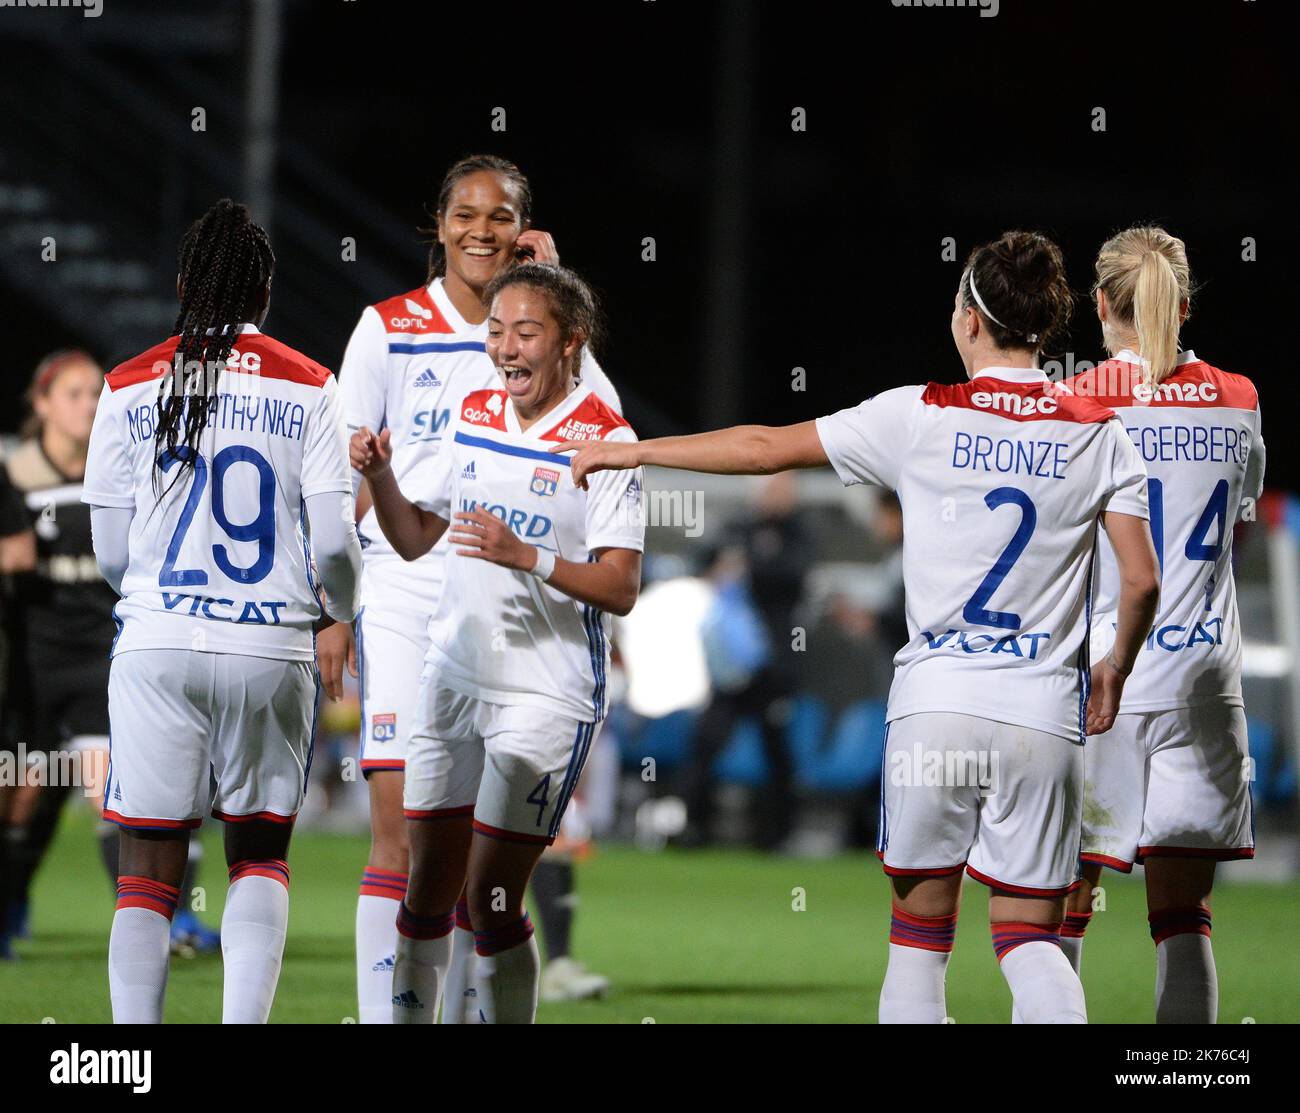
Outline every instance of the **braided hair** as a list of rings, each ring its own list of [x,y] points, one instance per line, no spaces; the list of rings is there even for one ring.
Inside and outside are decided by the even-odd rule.
[[[171,375],[165,376],[159,390],[154,481],[156,490],[160,474],[170,462],[180,464],[170,487],[194,464],[200,432],[207,424],[216,401],[216,387],[242,323],[252,321],[263,308],[263,296],[274,270],[274,255],[265,231],[251,220],[247,207],[222,198],[189,227],[179,249],[179,288],[180,306],[174,329],[179,336]]]

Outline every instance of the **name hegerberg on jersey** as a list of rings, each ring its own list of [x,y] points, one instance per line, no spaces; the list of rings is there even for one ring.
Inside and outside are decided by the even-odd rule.
[[[861,405],[817,420],[818,433],[832,465],[845,484],[868,482],[898,490],[904,514],[904,571],[909,643],[897,653],[888,719],[924,712],[957,712],[1030,727],[1082,742],[1087,694],[1092,561],[1100,514],[1105,509],[1147,518],[1145,472],[1136,450],[1110,409],[1052,382],[1038,369],[984,368],[966,383],[913,386],[886,391]]]
[[[179,453],[166,454],[155,486],[160,385],[173,368],[169,357],[178,343],[175,337],[116,368],[106,378],[94,425],[82,499],[94,506],[135,508],[130,535],[130,562],[115,615],[120,628],[114,651],[178,648],[313,661],[312,624],[322,615],[305,533],[305,500],[316,494],[351,492],[344,426],[335,379],[327,369],[245,324],[229,361],[217,371],[215,399],[200,435],[194,469],[183,482],[171,484]]]

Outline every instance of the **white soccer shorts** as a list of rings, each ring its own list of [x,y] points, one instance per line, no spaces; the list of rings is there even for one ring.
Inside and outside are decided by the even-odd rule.
[[[235,822],[256,819],[291,823],[302,805],[310,763],[317,693],[313,663],[185,650],[137,650],[118,654],[111,663],[108,691],[111,730],[108,777],[105,788],[103,817],[126,828],[166,830],[197,827],[210,808],[214,818]]]
[[[917,713],[890,722],[883,763],[878,851],[887,874],[893,877],[949,876],[965,869],[973,878],[999,890],[1022,896],[1053,897],[1066,894],[1075,877],[1083,788],[1083,748],[1062,736],[958,713]]]
[[[415,720],[420,681],[428,646],[428,614],[421,605],[402,608],[367,603],[359,612],[354,626],[361,697],[361,730],[360,763],[363,776],[378,771],[402,771],[406,762],[412,725]]]
[[[1213,703],[1197,707],[1118,715],[1111,731],[1088,739],[1081,859],[1125,872],[1148,857],[1189,857],[1222,860],[1253,858],[1254,850],[1250,788],[1251,774],[1244,709]]]
[[[406,765],[404,807],[407,819],[428,820],[472,814],[476,833],[507,840],[550,845],[557,836],[564,813],[601,724],[580,722],[536,707],[497,705],[439,686],[436,669],[429,668],[420,686],[420,710],[412,734]]]

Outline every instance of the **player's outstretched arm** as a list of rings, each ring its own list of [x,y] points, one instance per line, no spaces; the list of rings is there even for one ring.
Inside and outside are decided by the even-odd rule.
[[[629,443],[605,441],[564,442],[552,448],[552,452],[575,452],[571,465],[574,482],[585,489],[587,476],[596,471],[621,470],[647,465],[718,474],[743,474],[764,475],[791,469],[825,466],[829,461],[813,420],[793,425],[777,427],[753,425],[738,426],[695,435],[661,438]]]
[[[484,560],[522,572],[533,573],[543,559],[552,563],[554,568],[545,579],[546,583],[574,599],[618,616],[630,613],[638,597],[641,575],[641,553],[632,550],[611,548],[596,550],[594,562],[577,562],[561,559],[518,538],[501,519],[480,508],[457,513],[448,538],[456,556]]]
[[[1120,577],[1120,597],[1118,605],[1116,636],[1112,651],[1092,669],[1092,688],[1087,708],[1086,729],[1088,734],[1100,734],[1110,729],[1117,714],[1125,681],[1132,669],[1154,619],[1159,599],[1160,571],[1147,519],[1117,512],[1105,512],[1102,519],[1117,560]]]
[[[351,465],[365,477],[380,528],[394,549],[404,560],[412,561],[430,551],[448,528],[446,520],[412,503],[403,495],[391,470],[390,430],[385,429],[378,436],[364,426],[350,437],[349,450]]]

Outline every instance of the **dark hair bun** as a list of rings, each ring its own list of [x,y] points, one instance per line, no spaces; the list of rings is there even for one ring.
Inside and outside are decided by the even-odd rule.
[[[1011,231],[973,251],[967,260],[967,277],[963,291],[963,306],[976,306],[970,287],[972,278],[985,305],[991,335],[998,348],[1024,348],[1035,351],[1051,346],[1053,338],[1063,335],[1073,308],[1073,295],[1070,289],[1060,248],[1045,236],[1034,232]]]

